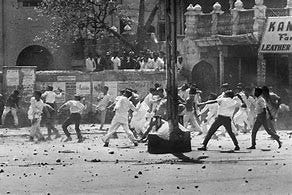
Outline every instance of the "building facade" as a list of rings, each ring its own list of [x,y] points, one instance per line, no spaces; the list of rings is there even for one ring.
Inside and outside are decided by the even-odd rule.
[[[210,10],[210,6],[204,9],[204,4],[189,5],[185,14],[186,18],[185,25],[185,34],[180,47],[181,52],[184,58],[184,66],[190,73],[190,80],[198,85],[200,88],[205,89],[209,92],[215,92],[220,84],[227,82],[234,86],[238,83],[243,83],[248,86],[265,85],[272,86],[274,90],[281,94],[289,101],[288,94],[291,93],[292,79],[292,65],[291,54],[274,54],[273,52],[265,54],[259,52],[259,48],[265,28],[267,17],[287,17],[291,16],[291,6],[290,1],[270,1],[266,0],[244,1],[236,0],[238,1],[231,1],[233,4],[223,6],[218,2],[213,4],[212,11],[204,14],[203,10]],[[248,3],[246,8],[244,3]]]
[[[85,40],[85,46],[81,43],[59,45],[59,48],[52,47],[49,43],[45,42],[40,39],[35,38],[47,30],[50,26],[49,20],[44,17],[39,17],[35,9],[42,0],[1,0],[0,7],[0,67],[20,65],[29,66],[37,66],[39,70],[67,70],[84,65],[84,58],[91,52],[107,52],[102,50],[110,49],[108,40],[98,42],[90,40]],[[139,0],[117,0],[116,3],[125,6],[130,17],[133,19],[134,23],[137,23],[139,10]],[[113,14],[108,19],[108,24],[116,27],[120,32],[123,25],[117,15]],[[149,0],[145,2],[145,21],[150,14],[153,7],[160,0]],[[153,22],[154,31],[156,32],[157,16],[156,16]],[[136,26],[133,25],[131,31],[133,34],[136,30]],[[114,44],[118,41],[112,38],[111,42]]]

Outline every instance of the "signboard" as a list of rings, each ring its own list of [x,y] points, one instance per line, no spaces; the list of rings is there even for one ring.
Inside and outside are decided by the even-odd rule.
[[[18,86],[19,84],[19,70],[15,69],[10,69],[12,70],[7,70],[6,76],[6,80],[7,86]]]
[[[268,18],[266,27],[260,48],[260,52],[263,53],[292,53],[292,19],[291,15],[286,17],[272,17]]]
[[[91,93],[91,86],[90,88],[91,83],[89,82],[77,82],[76,85],[76,93],[80,95],[90,95]]]
[[[57,76],[57,81],[76,81],[76,76]]]

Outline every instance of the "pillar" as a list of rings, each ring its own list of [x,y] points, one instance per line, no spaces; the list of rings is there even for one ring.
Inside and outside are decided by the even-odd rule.
[[[234,4],[234,9],[231,9],[232,19],[232,35],[237,35],[239,31],[239,12],[243,10],[244,10],[242,1],[241,0],[237,0]]]
[[[264,1],[262,0],[255,0],[255,6],[253,7],[254,11],[254,22],[253,29],[255,37],[259,40],[260,40],[264,31],[266,16],[266,11],[267,7],[264,5]]]
[[[221,10],[222,6],[217,2],[213,5],[213,11],[211,12],[212,16],[212,25],[211,29],[212,35],[216,35],[218,32],[217,25],[218,27],[218,19],[219,15],[225,13]]]
[[[222,47],[220,47],[219,50],[219,82],[221,87],[224,82],[224,63],[225,65],[224,58],[224,51]]]
[[[239,82],[242,82],[242,60],[240,57],[238,60],[238,74]]]
[[[266,76],[266,63],[264,57],[262,53],[260,53],[258,54],[257,65],[257,85],[261,86],[265,84]]]
[[[292,16],[292,0],[287,0],[287,4],[286,9],[288,9],[289,15],[290,16]]]
[[[185,13],[186,19],[186,24],[185,22],[186,27],[185,31],[186,37],[188,37],[192,39],[196,39],[197,37],[198,32],[197,29],[199,20],[199,16],[202,14],[202,10],[201,6],[197,4],[198,5],[192,6],[194,5],[190,4],[187,9],[187,12]]]

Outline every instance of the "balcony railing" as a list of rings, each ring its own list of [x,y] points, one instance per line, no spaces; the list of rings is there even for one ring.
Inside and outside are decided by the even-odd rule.
[[[239,14],[239,22],[238,24],[239,30],[238,34],[244,34],[251,33],[253,32],[254,16],[254,10],[243,10],[245,11],[241,11],[237,14]]]
[[[219,35],[232,35],[232,15],[229,13],[225,13],[223,14],[218,16],[218,20],[217,29]]]
[[[285,16],[289,16],[289,11],[288,9],[278,8],[268,8],[266,11],[266,16],[269,17],[276,17]]]
[[[210,37],[212,33],[211,34],[212,30],[211,32],[212,26],[212,15],[210,14],[204,14],[206,15],[202,15],[199,17],[198,28],[198,36],[201,37]]]

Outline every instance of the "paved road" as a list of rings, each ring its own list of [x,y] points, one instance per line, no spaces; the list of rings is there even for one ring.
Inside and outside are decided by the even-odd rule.
[[[203,136],[192,135],[192,141],[193,151],[180,156],[175,156],[171,154],[161,155],[154,155],[147,153],[147,144],[141,144],[137,147],[133,147],[123,132],[118,134],[119,139],[111,140],[110,148],[103,148],[100,138],[104,132],[89,126],[81,127],[87,138],[84,143],[78,144],[75,139],[69,143],[62,143],[60,139],[37,144],[26,142],[27,129],[11,130],[0,129],[0,194],[159,194],[284,194],[292,193],[292,141],[289,131],[281,131],[280,135],[284,144],[281,149],[277,149],[277,143],[269,139],[268,135],[262,131],[258,133],[258,149],[251,151],[244,149],[250,145],[250,135],[239,135],[238,137],[242,150],[235,153],[223,153],[233,147],[231,140],[227,137],[222,137],[218,140],[212,140],[209,145],[209,151],[201,152],[196,150],[202,141]]]

